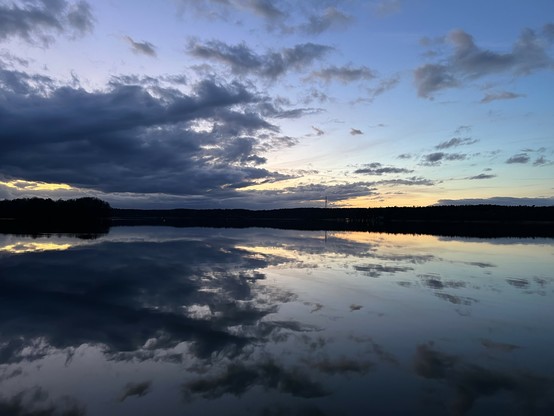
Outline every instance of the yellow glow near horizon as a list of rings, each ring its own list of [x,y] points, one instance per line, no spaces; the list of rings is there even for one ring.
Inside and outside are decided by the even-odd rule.
[[[20,254],[32,252],[55,251],[61,251],[69,249],[71,246],[71,244],[44,243],[37,242],[21,242],[13,244],[7,245],[3,247],[0,247],[0,251],[8,252],[14,254]]]
[[[70,190],[75,188],[67,184],[61,183],[50,183],[33,181],[19,180],[12,180],[10,181],[0,181],[0,185],[15,189],[21,190],[32,191],[43,191],[66,190]]]

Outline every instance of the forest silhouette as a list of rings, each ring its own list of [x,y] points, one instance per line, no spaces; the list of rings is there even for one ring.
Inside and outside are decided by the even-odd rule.
[[[78,199],[60,200],[29,198],[0,201],[0,231],[29,233],[38,232],[107,232],[110,226],[131,225],[161,225],[179,227],[227,227],[231,228],[260,227],[309,230],[350,231],[366,231],[487,237],[517,236],[526,237],[554,237],[554,206],[516,206],[478,205],[366,208],[303,208],[260,210],[234,209],[180,209],[160,210],[120,209],[111,207],[108,203],[97,198],[87,197]]]

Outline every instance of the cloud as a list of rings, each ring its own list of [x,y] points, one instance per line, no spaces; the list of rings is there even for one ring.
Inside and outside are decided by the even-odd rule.
[[[9,416],[22,415],[31,416],[35,415],[48,416],[57,416],[61,415],[74,416],[86,416],[87,412],[86,407],[69,396],[65,396],[62,400],[54,400],[50,397],[48,392],[39,387],[31,387],[20,391],[11,397],[0,397],[0,414]]]
[[[340,3],[335,1],[327,2],[312,1],[308,2],[285,2],[266,0],[198,0],[192,2],[185,0],[179,0],[180,9],[192,8],[201,16],[208,19],[216,19],[228,22],[243,21],[245,17],[251,21],[252,17],[261,21],[265,29],[271,31],[277,30],[284,35],[298,34],[315,36],[330,30],[340,30],[346,28],[354,18],[335,6]]]
[[[326,133],[322,130],[314,126],[311,126],[311,127],[315,132],[317,136],[321,136],[325,134]]]
[[[333,48],[325,45],[310,43],[298,44],[291,48],[285,48],[279,51],[271,51],[264,54],[258,54],[243,43],[235,45],[229,45],[221,41],[215,40],[201,43],[197,40],[190,40],[188,48],[188,52],[195,57],[215,61],[228,65],[233,73],[237,75],[252,74],[271,79],[275,79],[292,70],[301,71],[330,52]]]
[[[450,199],[442,199],[437,201],[437,205],[493,205],[516,206],[522,205],[533,206],[531,205],[540,206],[554,206],[554,197],[536,198],[527,198],[505,197],[492,197],[488,198],[471,198],[454,200]]]
[[[372,80],[377,76],[375,72],[366,66],[354,67],[350,65],[340,67],[334,66],[328,67],[311,73],[310,78],[318,78],[328,83],[334,80],[337,80],[345,84],[352,82],[363,80]]]
[[[506,91],[502,91],[504,92],[486,94],[480,101],[482,103],[489,103],[493,101],[500,100],[507,100],[514,99],[522,97],[525,97],[525,95]]]
[[[353,128],[350,129],[350,134],[353,135],[362,135],[364,134],[361,130]]]
[[[360,265],[354,266],[355,270],[362,273],[367,276],[375,278],[381,277],[384,274],[394,274],[403,272],[412,271],[413,269],[412,267],[404,266],[392,266],[380,264],[368,264],[366,265]]]
[[[375,191],[372,187],[373,183],[369,182],[355,182],[357,183],[337,184],[311,184],[288,187],[278,190],[271,190],[255,191],[256,196],[252,195],[252,198],[263,198],[273,202],[278,201],[280,206],[290,206],[291,203],[303,205],[305,204],[313,206],[314,203],[323,201],[327,196],[330,203],[338,202],[361,196],[371,196]]]
[[[331,29],[340,29],[344,28],[353,20],[352,17],[346,14],[334,7],[328,7],[320,13],[309,16],[307,23],[301,25],[300,30],[312,35],[316,35]]]
[[[0,94],[0,117],[6,120],[0,133],[2,175],[6,178],[69,184],[76,187],[105,192],[163,193],[179,195],[205,195],[232,196],[236,189],[264,181],[271,181],[283,176],[259,167],[265,160],[259,153],[265,148],[276,146],[280,141],[288,146],[291,140],[280,140],[277,127],[264,119],[261,108],[265,106],[267,99],[250,92],[240,83],[219,83],[214,80],[206,80],[190,86],[188,95],[173,88],[158,87],[152,93],[147,86],[113,83],[107,90],[90,92],[83,89],[51,85],[51,80],[39,78],[13,71],[2,71],[0,75],[4,88]],[[198,123],[205,123],[208,127],[199,130]]]
[[[413,176],[408,178],[402,179],[396,179],[382,180],[374,183],[376,185],[400,186],[433,186],[438,182],[421,177]]]
[[[474,180],[489,179],[495,178],[498,175],[492,174],[486,174],[482,173],[475,176],[467,177],[466,179]]]
[[[124,39],[130,44],[132,49],[134,53],[148,55],[146,56],[157,57],[156,48],[152,43],[144,41],[145,42],[138,42],[134,41],[131,37],[125,35]]]
[[[542,166],[552,164],[552,162],[544,157],[545,156],[540,156],[533,162],[533,166]]]
[[[550,43],[554,43],[554,24],[552,23],[547,23],[549,24],[545,24],[542,29],[542,32],[545,37]]]
[[[453,153],[435,152],[423,156],[421,164],[427,166],[435,166],[440,165],[443,161],[447,161],[464,160],[467,158],[467,154]]]
[[[403,173],[410,173],[414,171],[404,168],[400,168],[389,166],[384,166],[380,163],[376,162],[365,165],[365,167],[356,170],[353,172],[358,174],[375,175],[392,174]]]
[[[500,73],[506,73],[515,76],[524,76],[536,71],[550,67],[554,62],[547,52],[547,48],[540,35],[530,29],[525,29],[513,46],[511,51],[502,53],[478,47],[470,34],[458,29],[450,32],[442,41],[452,48],[450,55],[438,62],[426,64],[419,67],[414,71],[414,78],[417,89],[418,95],[425,98],[432,98],[434,93],[440,90],[463,85],[468,81]]]
[[[120,396],[119,401],[123,401],[128,398],[133,396],[142,397],[149,393],[151,391],[151,387],[152,381],[144,381],[146,382],[134,383],[128,383],[123,390]]]
[[[525,164],[529,162],[530,161],[530,157],[525,153],[521,153],[512,156],[508,159],[506,161],[507,164]]]
[[[313,381],[305,374],[296,368],[289,370],[271,360],[266,360],[255,364],[235,363],[229,364],[223,373],[218,376],[190,381],[183,384],[183,393],[186,399],[191,399],[195,394],[207,399],[218,398],[226,394],[230,394],[239,397],[255,387],[259,386],[288,394],[294,397],[311,398],[328,396],[332,393],[317,382]]]
[[[202,233],[190,240],[147,236],[138,242],[120,241],[103,241],[72,248],[71,253],[54,251],[3,256],[0,271],[2,275],[2,293],[6,297],[0,306],[0,323],[3,329],[0,339],[0,364],[35,361],[53,353],[54,349],[76,348],[84,343],[102,346],[102,352],[112,359],[152,359],[157,351],[169,350],[185,341],[190,343],[190,357],[206,358],[217,352],[239,350],[252,342],[261,343],[276,331],[305,331],[305,327],[295,322],[260,322],[262,318],[275,311],[274,304],[290,301],[292,295],[287,292],[262,290],[253,283],[266,277],[257,270],[286,260],[268,255],[255,258],[235,247],[236,239],[218,238],[207,244]],[[130,396],[140,396],[150,392],[150,383],[141,381],[127,385],[119,396],[121,401]],[[40,267],[41,274],[30,272],[34,267]],[[13,316],[18,316],[18,323],[14,326]],[[244,332],[229,329],[243,327]],[[153,281],[152,276],[161,277]]]
[[[436,148],[434,149],[441,150],[449,148],[456,147],[463,145],[470,145],[475,143],[479,141],[476,139],[455,137],[447,141],[442,142],[434,147]]]
[[[369,101],[371,102],[378,96],[394,88],[400,81],[400,76],[395,75],[385,79],[380,80],[378,84],[375,88],[371,88],[367,91],[369,91]]]
[[[14,37],[18,37],[30,43],[37,43],[47,46],[53,42],[52,33],[62,33],[70,36],[82,35],[92,31],[94,24],[94,20],[90,6],[86,1],[70,2],[63,0],[50,1],[28,0],[23,2],[8,4],[4,2],[0,7],[0,41]]]
[[[377,15],[382,17],[397,13],[401,10],[402,5],[400,0],[376,0],[373,5],[374,10]]]
[[[414,78],[419,97],[432,98],[432,94],[437,91],[444,89],[458,86],[459,82],[454,75],[449,72],[449,68],[447,66],[438,64],[427,64],[417,68],[414,72]]]
[[[475,404],[480,398],[501,395],[509,395],[512,399],[512,406],[516,413],[525,413],[549,406],[550,391],[553,383],[551,379],[530,373],[513,370],[505,372],[487,368],[467,362],[460,357],[441,352],[431,343],[418,345],[414,358],[414,370],[417,375],[424,378],[441,382],[452,390],[454,397],[451,403],[439,402],[438,406],[450,408],[455,415],[464,415],[470,413]],[[449,393],[442,397],[451,397]]]

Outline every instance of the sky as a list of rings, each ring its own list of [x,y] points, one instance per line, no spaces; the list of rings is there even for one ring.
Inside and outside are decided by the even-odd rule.
[[[161,0],[157,1],[135,0],[0,0],[0,199],[28,197],[69,198],[95,196],[118,208],[239,208],[262,209],[323,206],[344,207],[414,206],[486,203],[514,205],[554,205],[554,1],[499,0],[450,2],[439,0]]]

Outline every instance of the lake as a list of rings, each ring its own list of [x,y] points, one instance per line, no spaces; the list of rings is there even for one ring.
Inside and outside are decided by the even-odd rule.
[[[152,227],[116,227],[101,236],[55,235],[22,236],[0,233],[0,415],[8,415],[354,415],[554,415],[554,239],[479,239],[359,232],[296,231],[257,228],[221,229]]]

